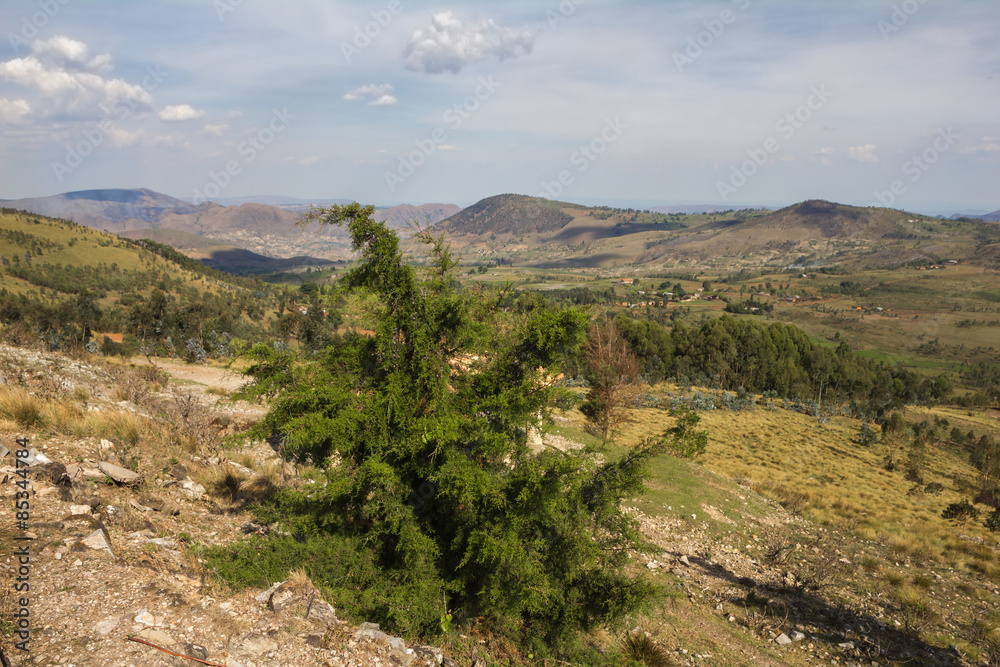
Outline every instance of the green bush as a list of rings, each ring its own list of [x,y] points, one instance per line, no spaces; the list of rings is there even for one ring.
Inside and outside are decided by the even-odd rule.
[[[942,518],[959,523],[965,523],[966,521],[978,519],[979,514],[979,510],[972,505],[967,499],[960,502],[949,504],[946,509],[942,511]]]
[[[576,643],[579,633],[620,621],[643,605],[653,593],[652,585],[625,575],[629,549],[644,549],[636,524],[621,508],[621,499],[641,493],[649,459],[663,451],[664,443],[645,443],[617,461],[599,463],[584,452],[530,452],[526,427],[539,427],[556,393],[550,381],[560,361],[580,349],[589,319],[579,311],[537,308],[521,313],[505,313],[500,293],[481,295],[455,291],[454,261],[443,241],[418,233],[418,239],[432,242],[434,262],[422,278],[402,259],[397,234],[372,219],[373,208],[352,204],[310,214],[320,224],[347,224],[360,261],[339,283],[347,290],[366,290],[381,302],[373,337],[343,336],[306,358],[260,345],[245,351],[252,381],[239,398],[272,397],[270,411],[247,435],[279,442],[289,456],[324,468],[324,483],[278,494],[255,510],[259,522],[278,523],[295,537],[252,541],[211,556],[219,576],[235,585],[264,585],[280,579],[291,564],[304,565],[317,585],[325,586],[333,604],[399,632],[430,636],[440,630],[442,614],[452,609],[457,627],[477,622],[524,645],[560,652]]]

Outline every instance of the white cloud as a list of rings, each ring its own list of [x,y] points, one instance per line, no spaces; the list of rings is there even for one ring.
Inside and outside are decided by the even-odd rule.
[[[877,146],[874,144],[867,144],[865,145],[849,147],[849,153],[850,157],[860,162],[878,162],[879,158],[875,153]]]
[[[960,153],[965,154],[985,156],[990,156],[996,154],[1000,154],[1000,143],[994,137],[988,136],[984,136],[980,141],[973,145],[964,147],[959,150]]]
[[[89,59],[87,45],[63,36],[57,36],[48,40],[33,42],[32,55],[0,62],[0,81],[7,81],[35,91],[41,96],[40,104],[30,104],[46,116],[66,116],[77,119],[93,119],[106,116],[125,104],[130,114],[147,112],[151,107],[152,97],[146,89],[117,78],[106,78],[101,74],[111,68],[111,57],[105,54]]]
[[[32,43],[32,54],[39,61],[55,66],[68,69],[95,72],[107,72],[113,67],[113,61],[110,54],[104,53],[89,59],[89,49],[86,44],[63,35],[58,35],[46,40],[38,40]]]
[[[27,101],[22,99],[11,100],[0,98],[0,122],[13,124],[20,121],[31,112],[31,108]]]
[[[349,101],[355,101],[368,100],[369,106],[386,106],[398,104],[398,99],[393,95],[394,90],[393,86],[389,84],[373,84],[364,85],[347,92],[342,99]]]
[[[407,69],[426,73],[459,72],[466,64],[492,59],[503,60],[531,54],[537,34],[528,27],[512,28],[500,25],[491,19],[475,22],[463,18],[450,11],[433,14],[430,27],[415,30],[404,52],[404,61]]]
[[[160,120],[167,122],[180,122],[198,119],[207,116],[206,112],[202,110],[197,110],[187,104],[166,106],[159,114]]]
[[[224,121],[219,123],[213,124],[209,123],[204,126],[203,130],[203,134],[218,137],[223,135],[230,127],[228,123]]]

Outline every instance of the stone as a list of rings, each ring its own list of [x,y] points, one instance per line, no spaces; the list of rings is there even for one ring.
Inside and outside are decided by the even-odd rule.
[[[305,640],[306,644],[318,648],[322,648],[325,635],[318,633],[310,633],[305,636]]]
[[[807,638],[805,634],[799,631],[793,631],[790,636],[794,642],[799,642],[804,640]]]
[[[293,585],[289,580],[273,587],[267,592],[266,603],[269,609],[275,612],[290,611],[296,615],[301,614],[303,618],[317,621],[327,626],[333,626],[339,622],[334,608],[323,599],[322,595],[311,582],[299,586]]]
[[[170,635],[163,631],[153,628],[145,628],[138,633],[139,637],[160,646],[172,646],[176,644],[176,641]]]
[[[679,561],[690,568],[691,564],[686,555],[682,555],[679,560],[681,560]]]
[[[129,470],[108,462],[99,462],[98,469],[118,484],[127,485],[125,486],[138,484],[141,480],[141,476],[133,471]]]
[[[120,623],[121,618],[116,616],[114,617],[109,617],[99,622],[94,626],[94,630],[100,635],[105,636],[109,635]]]
[[[655,562],[651,561],[647,563],[646,567],[651,570],[659,569],[659,567]]]
[[[777,644],[784,646],[789,645],[793,643],[792,639],[787,636],[786,634],[782,633],[775,640]]]
[[[49,463],[37,463],[33,465],[30,471],[35,478],[55,485],[60,484],[68,480],[66,472],[66,467],[60,463],[47,462]]]
[[[278,644],[265,636],[257,633],[248,633],[233,641],[230,649],[232,653],[239,657],[260,659],[264,654],[277,650]]]
[[[174,464],[170,469],[170,475],[179,481],[184,479],[188,477],[188,472],[185,466],[181,464]]]
[[[155,618],[152,613],[147,610],[141,610],[136,615],[133,620],[137,623],[149,626],[155,625]]]
[[[838,647],[845,650],[852,650],[856,647],[852,641],[842,643],[838,644]]]
[[[189,643],[185,643],[182,647],[182,653],[187,656],[202,660],[207,660],[209,656],[209,652],[206,647],[197,644]]]
[[[110,542],[104,529],[97,529],[89,535],[81,540],[80,543],[89,548],[96,551],[101,551],[106,553],[113,558],[114,554],[111,548]]]
[[[89,515],[92,513],[92,509],[90,505],[70,505],[70,516]]]
[[[0,445],[0,458],[5,457],[9,454],[11,450],[10,450],[5,446],[1,444]]]
[[[416,646],[413,650],[416,657],[421,660],[431,662],[435,664],[441,665],[444,658],[443,653],[440,648],[429,646]]]
[[[130,498],[129,501],[129,505],[135,509],[141,512],[147,512],[152,511],[152,508],[147,506],[143,505],[135,500]]]
[[[200,500],[206,492],[206,488],[188,477],[180,482],[181,492],[195,500]]]

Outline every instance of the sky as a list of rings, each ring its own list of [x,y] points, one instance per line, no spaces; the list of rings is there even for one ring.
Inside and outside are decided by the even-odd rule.
[[[439,202],[467,205],[494,194],[516,193],[590,204],[645,206],[698,203],[716,206],[778,206],[812,198],[933,213],[1000,209],[1000,9],[997,0],[545,0],[525,1],[315,0],[3,0],[0,17],[0,198],[13,199],[87,189],[143,187],[193,201],[265,195],[346,199],[381,205]]]

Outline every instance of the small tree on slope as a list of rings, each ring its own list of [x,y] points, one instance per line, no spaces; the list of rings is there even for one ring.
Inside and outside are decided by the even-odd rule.
[[[446,596],[458,622],[482,619],[495,630],[556,645],[579,631],[616,621],[637,608],[651,594],[651,587],[623,575],[628,549],[641,546],[636,524],[620,508],[622,498],[641,492],[649,460],[663,445],[645,444],[615,462],[599,463],[584,453],[545,452],[534,456],[527,446],[527,425],[537,425],[552,396],[543,379],[561,357],[581,344],[587,320],[579,311],[542,309],[515,316],[501,313],[498,298],[477,298],[454,288],[454,262],[443,240],[419,235],[433,246],[434,265],[423,281],[401,255],[397,234],[371,218],[375,209],[354,204],[313,211],[308,221],[347,226],[360,260],[341,282],[346,289],[373,292],[381,303],[374,337],[344,336],[307,361],[262,345],[249,350],[251,383],[244,396],[273,396],[270,410],[251,436],[278,436],[291,456],[324,467],[325,483],[282,494],[260,515],[281,520],[288,529],[311,539],[350,539],[384,583],[354,613],[415,634],[433,634],[444,612],[426,603]],[[353,586],[351,579],[327,585]]]

